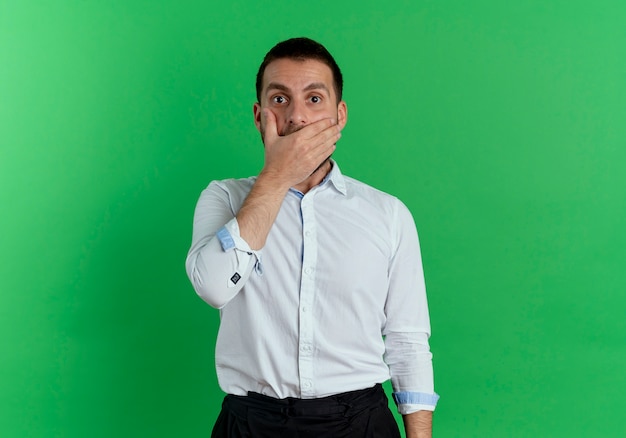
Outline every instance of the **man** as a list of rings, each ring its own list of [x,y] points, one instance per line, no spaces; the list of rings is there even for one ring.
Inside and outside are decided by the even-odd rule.
[[[265,164],[258,177],[236,180],[213,181],[201,195],[195,212],[192,245],[186,261],[187,273],[196,291],[208,304],[220,309],[221,320],[216,349],[216,368],[220,386],[227,394],[212,437],[400,437],[399,432],[380,384],[391,377],[394,394],[409,438],[432,436],[432,414],[438,398],[433,389],[431,356],[428,343],[430,327],[417,233],[410,212],[399,200],[343,175],[331,157],[348,117],[347,106],[342,99],[343,79],[338,65],[323,46],[307,38],[295,38],[279,43],[267,53],[257,75],[257,102],[253,107],[254,121],[265,146]]]

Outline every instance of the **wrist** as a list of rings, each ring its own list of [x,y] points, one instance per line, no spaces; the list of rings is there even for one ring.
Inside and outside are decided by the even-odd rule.
[[[278,172],[266,169],[263,169],[257,177],[256,184],[262,186],[266,189],[272,191],[285,193],[291,188],[292,184],[287,180]]]

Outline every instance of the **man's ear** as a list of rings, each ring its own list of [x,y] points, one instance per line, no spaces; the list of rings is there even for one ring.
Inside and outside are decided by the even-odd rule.
[[[338,120],[337,123],[342,131],[347,122],[348,118],[348,112],[346,103],[343,100],[339,102],[337,112],[338,116]]]
[[[255,103],[253,106],[254,122],[256,127],[259,132],[261,132],[261,121],[262,111],[261,107],[259,103]]]

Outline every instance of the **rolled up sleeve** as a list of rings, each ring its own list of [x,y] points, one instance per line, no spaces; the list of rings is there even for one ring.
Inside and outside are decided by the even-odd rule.
[[[430,335],[430,323],[419,242],[412,216],[405,206],[400,203],[396,213],[396,227],[392,240],[395,244],[395,252],[389,266],[389,290],[385,309],[387,320],[383,332],[385,339],[385,353],[384,358],[390,370],[394,399],[397,403],[399,412],[404,415],[421,410],[434,411],[439,397],[434,390],[432,357],[428,340]]]
[[[234,209],[228,192],[217,183],[213,182],[203,191],[197,204],[194,216],[192,244],[186,259],[186,268],[187,274],[197,294],[211,306],[219,309],[225,306],[242,288],[253,271],[261,275],[261,251],[254,251],[240,235]]]
[[[421,410],[434,411],[439,397],[434,391],[432,359],[428,342],[428,336],[424,333],[388,333],[385,340],[386,346],[386,360],[390,368],[394,399],[401,414],[406,415]]]

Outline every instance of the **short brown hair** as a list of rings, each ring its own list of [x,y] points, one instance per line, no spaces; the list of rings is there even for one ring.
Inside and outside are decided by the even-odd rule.
[[[343,83],[343,79],[341,71],[333,57],[323,45],[313,40],[303,37],[289,39],[276,44],[265,56],[263,61],[260,66],[256,78],[256,93],[257,101],[260,103],[263,84],[263,77],[266,67],[273,61],[280,59],[289,59],[305,61],[311,59],[319,61],[325,64],[331,69],[333,77],[333,83],[338,102],[342,100]]]

